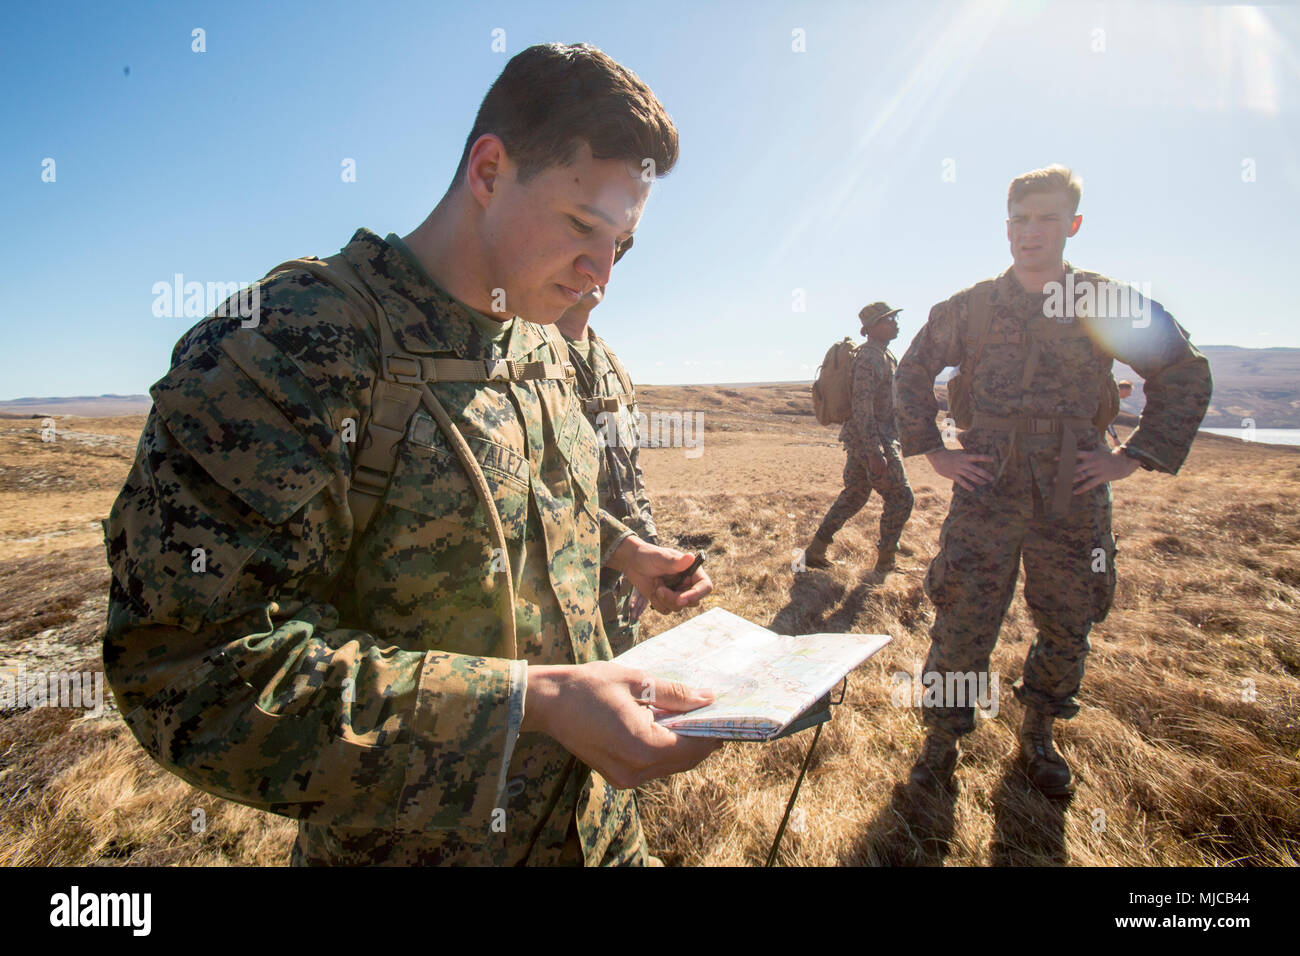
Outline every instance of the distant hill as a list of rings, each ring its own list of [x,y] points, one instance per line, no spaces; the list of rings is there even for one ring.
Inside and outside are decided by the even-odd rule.
[[[1203,427],[1240,427],[1244,418],[1253,418],[1256,428],[1300,428],[1300,348],[1274,348],[1260,349],[1223,345],[1197,345],[1210,362],[1214,385],[1213,399],[1203,422]],[[1116,379],[1128,379],[1134,383],[1134,394],[1122,404],[1122,412],[1136,417],[1144,407],[1143,378],[1127,364],[1115,362]],[[936,377],[936,391],[942,407],[946,407],[946,383],[954,370],[948,367]],[[1121,417],[1121,423],[1127,423],[1127,417]]]
[[[1240,427],[1244,418],[1253,418],[1256,428],[1300,428],[1300,348],[1278,348],[1256,349],[1222,345],[1197,346],[1209,359],[1214,380],[1214,392],[1210,408],[1203,423],[1207,427]],[[64,397],[31,397],[0,401],[0,417],[30,417],[48,414],[99,417],[147,413],[151,406],[150,396],[141,394]],[[1123,404],[1123,411],[1132,415],[1140,414],[1145,402],[1141,376],[1124,363],[1115,362],[1116,378],[1129,378],[1135,384],[1134,395]],[[792,387],[811,386],[810,380],[803,382],[734,383],[709,383],[715,388],[763,385]],[[939,383],[946,382],[953,369],[945,369],[935,380]],[[940,384],[938,391],[942,402],[946,402],[946,389]]]
[[[1212,401],[1203,423],[1204,427],[1240,427],[1244,418],[1252,418],[1257,428],[1300,428],[1300,348],[1275,348],[1259,349],[1222,345],[1197,345],[1198,349],[1209,359],[1214,382]],[[1116,362],[1116,378],[1127,378],[1135,383],[1134,395],[1123,405],[1126,411],[1140,413],[1145,400],[1141,386],[1142,378],[1128,366]]]
[[[147,414],[153,402],[148,395],[116,395],[106,394],[97,396],[55,397],[29,397],[0,401],[0,417],[31,417],[43,415],[74,415],[86,417],[106,417],[135,414]]]

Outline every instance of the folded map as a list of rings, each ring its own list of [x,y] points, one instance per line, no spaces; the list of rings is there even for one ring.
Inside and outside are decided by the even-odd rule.
[[[835,634],[779,635],[721,608],[715,608],[635,646],[615,659],[616,663],[644,671],[654,679],[679,681],[689,688],[711,688],[716,696],[714,703],[684,714],[660,713],[656,722],[682,735],[745,740],[770,740],[780,735],[851,672],[890,641],[889,635]]]

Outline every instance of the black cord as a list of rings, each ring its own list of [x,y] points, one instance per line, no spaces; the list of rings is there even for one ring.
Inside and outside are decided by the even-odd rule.
[[[765,864],[765,867],[772,867],[775,862],[781,840],[784,834],[788,820],[793,808],[824,724],[818,724],[815,733],[813,740],[808,750],[788,803],[783,817]]]
[[[815,735],[806,755],[775,838],[764,867],[772,867],[775,862],[781,840],[783,836],[802,783],[808,768],[825,722],[816,725]],[[830,706],[842,704],[847,688],[847,674],[842,682],[838,699],[829,701]]]

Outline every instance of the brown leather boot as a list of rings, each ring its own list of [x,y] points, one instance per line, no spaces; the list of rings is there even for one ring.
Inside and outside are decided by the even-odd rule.
[[[960,754],[959,736],[946,730],[932,729],[926,736],[920,756],[910,771],[910,783],[920,787],[947,786],[950,781]]]
[[[827,558],[825,552],[830,542],[824,541],[815,535],[811,544],[805,549],[804,556],[805,567],[824,569],[832,567],[834,562]]]
[[[1052,732],[1053,716],[1032,708],[1027,708],[1019,735],[1022,753],[1025,759],[1028,776],[1035,787],[1047,796],[1066,796],[1074,791],[1075,785],[1070,768],[1054,748]]]
[[[874,573],[887,573],[895,569],[895,557],[898,550],[896,546],[887,548],[877,546],[878,558],[874,568]]]

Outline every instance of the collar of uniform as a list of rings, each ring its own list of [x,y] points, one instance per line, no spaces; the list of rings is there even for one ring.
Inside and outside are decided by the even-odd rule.
[[[1017,277],[1013,265],[997,278],[996,287],[1000,298],[1004,301],[1012,301],[1017,298],[1032,300],[1037,303],[1040,297],[1046,293],[1031,293],[1025,289]],[[1094,277],[1096,274],[1074,269],[1068,260],[1063,260],[1064,273],[1076,273],[1076,277]]]
[[[609,346],[589,325],[589,335],[592,346],[590,363],[594,373],[600,377],[614,372],[614,367],[608,356]]]
[[[361,227],[341,252],[369,284],[384,306],[397,341],[403,350],[416,354],[446,353],[466,358],[493,358],[490,341],[477,329],[467,309],[426,276],[419,274],[398,250],[369,229]],[[535,352],[546,348],[546,336],[541,328],[516,316],[508,358],[517,361],[533,361]]]

